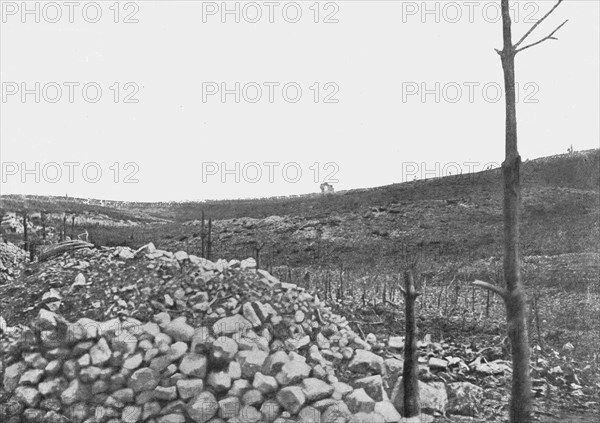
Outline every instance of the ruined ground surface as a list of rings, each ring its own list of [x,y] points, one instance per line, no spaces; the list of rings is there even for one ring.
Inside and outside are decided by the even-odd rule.
[[[99,321],[128,317],[150,322],[156,313],[166,311],[175,316],[185,316],[192,327],[213,325],[233,299],[240,302],[252,298],[272,302],[274,306],[286,302],[280,297],[272,297],[268,289],[255,272],[233,271],[240,263],[220,261],[214,264],[194,258],[196,262],[207,263],[211,271],[193,264],[185,253],[156,252],[149,254],[142,252],[135,256],[129,248],[80,249],[45,262],[28,264],[19,279],[0,286],[1,313],[9,327],[15,327],[13,334],[20,332],[18,327],[34,319],[42,308],[56,311],[72,322],[84,317]],[[421,379],[426,382],[470,382],[482,388],[481,409],[476,417],[463,417],[451,414],[437,416],[437,421],[501,421],[505,417],[510,385],[509,356],[503,337],[497,335],[495,330],[485,331],[480,329],[470,333],[458,328],[465,322],[446,322],[447,335],[443,340],[430,335],[431,323],[422,317],[419,324],[420,333]],[[593,421],[598,412],[600,385],[597,363],[590,361],[574,361],[570,345],[562,349],[546,347],[533,356],[532,368],[536,395],[536,415],[542,422]],[[404,322],[402,310],[388,304],[349,312],[347,308],[334,303],[332,311],[348,316],[349,324],[364,339],[376,339],[372,350],[385,357],[402,360],[402,349],[391,348],[390,338],[403,335]],[[340,366],[337,373],[341,381],[351,382],[353,376]],[[5,333],[3,337],[5,351],[13,340]],[[289,331],[280,335],[285,339],[294,339]],[[441,359],[441,364],[432,359]]]
[[[88,205],[69,199],[1,197],[0,211],[49,210],[51,231],[45,244],[56,242],[65,210],[77,214],[73,234],[88,230],[96,248],[79,250],[44,262],[27,263],[23,251],[6,243],[0,250],[0,327],[17,328],[2,335],[6,343],[43,308],[51,309],[61,304],[57,311],[73,321],[85,316],[97,320],[128,316],[146,321],[163,310],[187,317],[193,325],[205,320],[201,304],[215,300],[211,307],[229,300],[228,295],[244,295],[236,287],[241,282],[232,276],[209,285],[188,264],[168,255],[132,258],[130,249],[115,246],[138,248],[150,241],[163,250],[202,254],[200,211],[213,218],[212,257],[231,259],[260,258],[260,266],[284,282],[297,284],[327,301],[333,311],[348,318],[349,326],[364,339],[371,333],[383,344],[382,353],[402,357],[402,351],[391,351],[387,346],[388,337],[404,335],[403,301],[399,289],[406,258],[416,254],[420,257],[421,291],[418,306],[423,366],[427,368],[430,358],[459,357],[470,369],[462,374],[457,366],[431,372],[435,380],[470,381],[484,390],[484,412],[476,418],[450,416],[449,421],[501,421],[506,414],[511,374],[483,368],[476,370],[477,360],[509,360],[503,304],[470,287],[475,278],[502,284],[500,275],[502,251],[501,178],[496,170],[473,175],[463,175],[378,188],[296,198],[151,205],[120,204]],[[598,422],[600,347],[600,186],[600,150],[523,162],[522,272],[529,300],[529,329],[536,394],[536,416],[541,422]],[[30,239],[42,244],[38,221],[30,232]],[[22,233],[5,233],[6,238],[21,247]]]

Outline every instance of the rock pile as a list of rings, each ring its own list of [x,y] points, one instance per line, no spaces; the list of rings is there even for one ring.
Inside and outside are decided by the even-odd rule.
[[[153,292],[146,300],[156,313],[145,322],[124,314],[104,321],[81,318],[72,323],[55,311],[41,308],[37,317],[22,333],[19,342],[12,345],[2,370],[4,396],[0,389],[0,420],[8,422],[115,422],[288,423],[404,422],[398,410],[402,410],[402,360],[398,354],[404,346],[402,337],[391,337],[385,345],[371,333],[364,340],[353,331],[345,318],[335,314],[318,297],[295,285],[281,282],[264,270],[256,269],[254,259],[211,262],[182,252],[170,253],[149,245],[135,251],[123,248],[110,250],[110,254],[131,263],[142,256],[148,260],[144,267],[156,269],[162,266],[189,268],[189,281],[178,286],[164,285],[160,297]],[[417,421],[432,421],[431,415],[442,415],[447,408],[464,409],[464,414],[476,415],[481,399],[481,388],[458,381],[447,392],[444,382],[421,384],[421,399],[425,413]],[[432,357],[420,367],[428,374],[458,364]],[[82,276],[68,290],[85,289],[88,284]],[[443,348],[427,341],[426,351]]]
[[[1,408],[0,417],[3,421],[84,422],[212,422],[340,422],[344,421],[395,422],[401,419],[385,391],[384,377],[402,369],[401,360],[385,359],[369,351],[373,348],[350,329],[346,320],[329,312],[314,296],[293,285],[281,283],[263,271],[264,287],[271,291],[271,302],[238,300],[238,295],[231,296],[223,310],[212,312],[222,316],[207,326],[192,327],[184,317],[175,317],[166,312],[157,313],[151,321],[144,323],[132,318],[117,319],[101,322],[83,318],[73,323],[46,309],[41,309],[38,317],[22,336],[19,346],[4,372],[3,387],[12,396]],[[352,384],[341,382],[334,369],[342,364],[355,376]],[[257,273],[249,259],[239,264],[248,272]]]

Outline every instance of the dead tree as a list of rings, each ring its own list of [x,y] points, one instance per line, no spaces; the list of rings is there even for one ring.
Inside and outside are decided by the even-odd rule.
[[[500,55],[504,74],[506,104],[505,159],[502,165],[504,188],[503,214],[504,222],[504,252],[503,271],[506,288],[481,281],[475,281],[474,285],[493,291],[503,298],[506,306],[508,332],[511,348],[513,370],[511,400],[509,415],[511,423],[530,423],[532,419],[532,406],[531,383],[529,368],[530,353],[529,349],[526,304],[526,296],[521,279],[519,256],[520,165],[521,159],[517,147],[517,130],[515,76],[515,55],[548,40],[556,40],[555,34],[567,21],[563,22],[547,36],[535,42],[521,46],[527,38],[564,0],[559,0],[550,11],[534,24],[516,44],[512,44],[512,25],[509,7],[509,0],[501,0],[503,30],[503,51],[495,50]]]
[[[44,242],[46,239],[46,214],[43,210],[41,213],[42,232],[42,238]]]
[[[207,243],[207,255],[206,259],[211,260],[212,240],[212,218],[208,218],[208,224]]]
[[[66,238],[66,218],[67,220],[66,212],[63,216],[63,222],[61,236],[60,241],[64,241]]]
[[[206,236],[205,227],[205,220],[204,211],[202,211],[201,214],[201,230],[200,234],[201,242],[201,257],[206,258],[205,255],[205,240]]]
[[[260,253],[263,248],[265,245],[265,243],[260,243],[257,241],[255,241],[254,249],[256,264],[256,269],[260,269]]]
[[[404,277],[405,281],[405,288],[400,287],[405,299],[406,317],[405,328],[406,332],[403,374],[403,417],[412,417],[420,415],[420,398],[418,372],[418,354],[417,337],[416,310],[415,304],[417,298],[421,293],[415,290],[413,271],[414,270],[410,269],[405,271]]]
[[[344,283],[343,272],[344,274],[343,264],[340,264],[340,274],[339,278],[338,297],[338,301],[343,305],[345,292],[344,291]]]
[[[23,231],[24,249],[25,251],[29,251],[28,231],[28,227],[27,223],[28,219],[28,215],[26,210],[25,209],[22,213],[23,223]]]

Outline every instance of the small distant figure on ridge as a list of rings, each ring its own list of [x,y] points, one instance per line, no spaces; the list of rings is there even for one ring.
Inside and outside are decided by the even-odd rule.
[[[324,194],[329,194],[334,192],[334,187],[330,184],[327,182],[325,182],[320,185],[321,193]]]

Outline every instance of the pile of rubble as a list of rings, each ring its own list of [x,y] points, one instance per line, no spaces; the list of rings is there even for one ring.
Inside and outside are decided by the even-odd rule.
[[[16,278],[19,274],[23,263],[26,259],[26,252],[10,242],[2,242],[0,239],[0,284],[3,284]]]
[[[372,333],[363,338],[353,331],[345,318],[335,314],[318,297],[295,285],[281,282],[264,270],[256,269],[254,259],[211,262],[182,252],[170,253],[149,245],[135,251],[124,248],[110,249],[100,253],[139,267],[188,269],[186,282],[178,281],[178,287],[168,284],[138,297],[152,304],[155,315],[143,321],[122,313],[104,321],[80,318],[73,323],[62,317],[58,300],[46,301],[33,322],[22,331],[19,341],[10,345],[0,372],[3,376],[3,388],[0,392],[0,419],[4,422],[142,422],[315,423],[430,421],[448,411],[477,416],[483,400],[483,390],[469,382],[459,381],[454,374],[470,370],[461,359],[442,360],[452,349],[451,345],[422,341],[421,368],[421,399],[423,414],[416,420],[402,419],[402,337],[392,337],[381,343]],[[68,292],[87,289],[89,284],[80,272]],[[148,289],[141,280],[138,288],[121,287],[119,294]],[[123,311],[127,303],[119,297]]]

